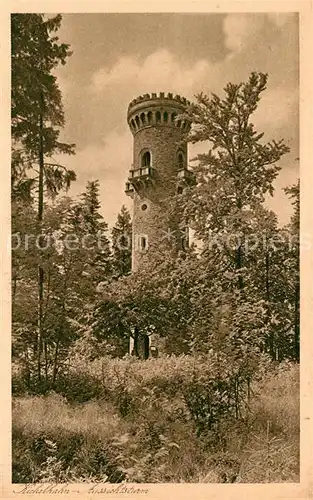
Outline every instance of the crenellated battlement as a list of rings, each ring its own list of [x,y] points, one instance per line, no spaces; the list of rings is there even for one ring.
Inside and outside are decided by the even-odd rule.
[[[190,105],[190,101],[189,101],[184,97],[181,96],[177,94],[173,97],[173,93],[169,93],[165,94],[164,92],[159,92],[161,93],[156,93],[146,94],[136,97],[138,98],[133,99],[129,105],[128,110],[133,106],[144,101],[154,100],[158,99],[163,100],[167,100],[176,101],[181,104],[186,105],[184,106]]]
[[[185,108],[190,105],[190,101],[183,97],[177,94],[174,97],[173,93],[167,93],[162,92],[158,93],[151,93],[142,95],[132,100],[128,107],[127,120],[133,135],[143,128],[159,125],[164,125],[179,128],[188,131],[190,127],[190,124],[188,120],[180,120],[176,117],[184,112]]]

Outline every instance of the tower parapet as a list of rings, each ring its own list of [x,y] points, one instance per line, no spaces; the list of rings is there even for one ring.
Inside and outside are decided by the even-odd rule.
[[[186,98],[179,95],[174,95],[170,93],[159,92],[161,93],[157,93],[145,94],[133,99],[129,105],[127,115],[128,124],[131,130],[134,135],[141,129],[157,125],[162,126],[167,126],[179,128],[183,131],[189,132],[190,127],[190,122],[186,119],[178,119],[178,116],[184,112],[186,108],[191,103]]]

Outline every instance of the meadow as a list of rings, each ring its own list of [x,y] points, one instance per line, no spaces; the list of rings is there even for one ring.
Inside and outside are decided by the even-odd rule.
[[[13,376],[13,483],[44,482],[92,482],[96,481],[150,483],[166,482],[219,483],[266,483],[299,481],[299,365],[289,362],[276,363],[264,361],[263,367],[249,389],[248,397],[241,396],[238,408],[232,404],[230,388],[224,384],[213,385],[208,360],[182,355],[146,360],[100,358],[86,365],[78,358],[55,389],[39,396],[25,391],[18,372]]]

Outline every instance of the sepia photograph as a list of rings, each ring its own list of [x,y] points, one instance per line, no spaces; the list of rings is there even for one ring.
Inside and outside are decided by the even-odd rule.
[[[42,13],[38,11],[10,13],[11,87],[11,155],[12,457],[11,481],[17,492],[33,494],[70,493],[70,485],[88,484],[88,494],[144,494],[148,483],[212,483],[300,483],[300,242],[299,59],[299,12],[56,12]]]

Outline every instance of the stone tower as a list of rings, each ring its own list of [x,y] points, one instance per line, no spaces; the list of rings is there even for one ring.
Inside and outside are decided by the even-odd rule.
[[[178,95],[159,93],[152,93],[141,96],[133,100],[128,106],[127,121],[134,138],[133,147],[133,163],[130,169],[125,191],[133,200],[132,270],[137,271],[146,256],[151,261],[155,253],[167,247],[182,248],[186,243],[186,231],[183,222],[169,209],[171,199],[176,195],[183,192],[185,184],[192,181],[193,175],[187,168],[187,144],[184,138],[190,127],[190,122],[179,119],[189,102],[185,98]],[[144,358],[149,356],[149,340],[146,339],[142,349]]]
[[[133,149],[133,162],[126,185],[126,194],[133,198],[133,225],[132,270],[137,270],[144,255],[149,255],[149,260],[153,257],[153,253],[166,246],[181,246],[184,233],[182,222],[169,213],[169,200],[178,193],[182,192],[184,184],[192,179],[192,174],[187,168],[187,144],[183,139],[190,126],[189,122],[177,119],[178,115],[182,114],[189,103],[186,99],[178,95],[160,93],[156,94],[152,93],[141,96],[133,100],[128,107],[127,121],[134,138]]]

